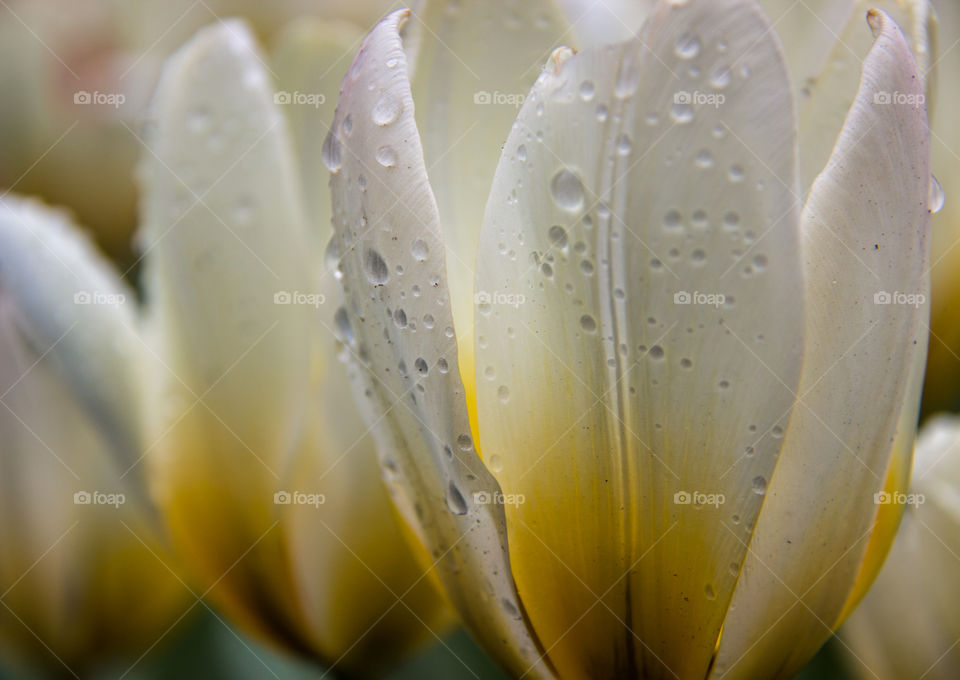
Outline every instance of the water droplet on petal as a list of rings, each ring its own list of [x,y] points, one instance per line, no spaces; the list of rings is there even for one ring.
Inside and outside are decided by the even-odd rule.
[[[457,439],[457,444],[459,448],[463,451],[467,452],[471,451],[473,445],[471,436],[468,434],[460,434]]]
[[[414,258],[419,261],[422,262],[427,260],[429,253],[429,248],[426,242],[422,239],[416,239],[411,246],[411,253]]]
[[[767,480],[762,476],[758,476],[753,479],[752,484],[752,489],[754,493],[761,496],[765,494],[767,486]]]
[[[946,197],[945,192],[942,186],[935,176],[931,175],[928,190],[928,209],[933,213],[938,213],[944,206]]]
[[[731,80],[731,75],[729,67],[723,64],[718,64],[713,70],[710,77],[710,85],[717,89],[722,89],[728,86]]]
[[[694,114],[693,109],[691,105],[682,103],[674,103],[671,107],[670,113],[673,120],[678,123],[683,124],[688,123],[693,120]]]
[[[617,138],[615,142],[617,153],[622,156],[628,155],[632,149],[632,140],[629,134],[625,133],[621,133]]]
[[[591,333],[595,333],[597,328],[595,319],[589,315],[583,315],[580,319],[580,324],[584,331]]]
[[[324,260],[327,271],[331,272],[336,279],[341,279],[343,275],[339,268],[339,263],[340,259],[338,243],[335,236],[330,239],[325,250]]]
[[[465,499],[460,491],[453,482],[450,482],[447,493],[447,504],[450,511],[457,515],[464,515],[467,511],[467,504]]]
[[[592,100],[595,91],[595,87],[593,81],[588,79],[582,82],[579,87],[579,93],[582,100],[586,102]]]
[[[397,161],[397,154],[393,147],[389,145],[385,145],[378,148],[375,156],[378,163],[385,167],[392,167],[396,165]]]
[[[371,117],[374,123],[379,126],[389,125],[398,119],[403,109],[402,101],[390,93],[383,93],[374,106],[371,112]]]
[[[331,173],[338,173],[342,165],[342,154],[340,141],[331,129],[326,136],[323,143],[321,151],[321,159],[325,166]]]
[[[556,173],[551,181],[550,189],[555,202],[560,208],[574,213],[581,208],[584,202],[584,187],[578,176],[565,168]]]
[[[346,307],[340,306],[335,313],[334,321],[344,341],[348,344],[353,344],[355,337]]]
[[[682,59],[691,59],[697,56],[700,52],[701,44],[699,37],[695,34],[690,32],[684,32],[677,40],[675,46],[675,54]]]
[[[552,225],[548,231],[548,236],[550,241],[554,247],[562,249],[566,247],[568,243],[568,238],[566,230],[561,225]]]
[[[368,281],[374,285],[382,285],[387,282],[389,275],[389,269],[386,263],[380,254],[374,250],[369,248],[364,252],[363,265],[363,269]]]

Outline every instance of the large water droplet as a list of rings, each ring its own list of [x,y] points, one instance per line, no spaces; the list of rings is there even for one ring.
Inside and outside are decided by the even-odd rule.
[[[722,89],[728,86],[731,80],[731,75],[729,67],[723,64],[715,65],[710,77],[710,82],[711,86],[717,89]]]
[[[411,255],[417,260],[421,262],[425,261],[428,257],[429,253],[429,248],[426,242],[422,239],[416,239],[411,246]]]
[[[550,189],[555,202],[560,208],[574,213],[584,205],[584,187],[578,176],[569,170],[562,169],[556,173],[551,181]]]
[[[389,145],[385,145],[378,148],[375,156],[378,163],[385,167],[392,167],[396,165],[397,161],[397,155],[395,149]]]
[[[562,249],[566,247],[568,243],[568,238],[566,230],[561,225],[552,225],[548,231],[548,236],[550,241],[554,247]]]
[[[588,79],[582,82],[579,87],[579,93],[582,100],[586,102],[592,100],[595,91],[595,87],[593,81]]]
[[[942,186],[935,176],[931,175],[928,190],[928,209],[933,213],[939,212],[944,206],[946,197],[945,192]]]
[[[679,103],[674,103],[671,107],[670,114],[672,119],[676,122],[681,124],[688,123],[693,120],[694,114],[691,104]]]
[[[353,344],[355,337],[346,307],[340,306],[335,313],[334,321],[344,341],[348,344]]]
[[[686,32],[677,38],[675,46],[675,54],[682,59],[691,59],[695,57],[699,54],[701,47],[701,42],[698,36],[691,32]]]
[[[403,109],[402,101],[390,93],[384,93],[375,104],[371,112],[371,117],[374,123],[379,126],[389,125],[398,119]]]
[[[323,143],[321,151],[321,157],[322,161],[329,171],[333,173],[338,173],[342,165],[342,154],[340,141],[331,129],[326,136]]]
[[[450,511],[457,515],[464,515],[467,511],[467,504],[465,499],[460,491],[453,482],[450,482],[447,492],[447,504]]]
[[[335,235],[328,242],[324,255],[324,261],[327,271],[333,274],[336,279],[341,279],[343,275],[339,268],[339,263],[340,257],[338,243]]]
[[[369,282],[375,285],[382,285],[387,282],[389,275],[389,269],[386,263],[380,254],[374,250],[367,248],[364,254],[363,263],[363,270]]]

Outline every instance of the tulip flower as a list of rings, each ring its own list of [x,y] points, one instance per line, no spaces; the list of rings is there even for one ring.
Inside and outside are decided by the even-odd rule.
[[[4,664],[39,669],[56,677],[84,677],[113,663],[123,669],[155,647],[190,604],[175,563],[164,544],[139,474],[125,474],[145,444],[145,433],[139,425],[141,345],[138,336],[133,293],[64,214],[31,201],[8,196],[0,199],[0,520],[0,642]]]
[[[175,547],[198,585],[241,627],[266,640],[339,667],[363,669],[389,662],[421,641],[436,639],[444,630],[446,615],[428,573],[418,565],[398,529],[379,475],[371,437],[347,393],[347,373],[337,360],[337,282],[326,274],[320,242],[330,236],[329,201],[316,201],[308,179],[317,160],[296,158],[284,108],[296,108],[300,138],[322,117],[323,99],[299,101],[275,93],[266,62],[244,24],[232,20],[202,30],[167,62],[151,108],[142,173],[143,207],[141,241],[144,250],[147,335],[155,358],[147,372],[155,407],[147,410],[147,428],[155,443],[147,453],[154,491]],[[294,37],[296,47],[278,57],[279,69],[294,81],[333,70],[346,45],[329,47],[320,28]],[[319,158],[321,137],[310,146]],[[316,90],[290,87],[304,95]]]
[[[281,44],[286,27],[302,16],[341,20],[345,32],[366,30],[392,6],[389,0],[365,0],[345,3],[334,0],[282,0],[266,3],[244,0],[219,0],[122,3],[109,0],[9,0],[0,7],[0,79],[6,96],[0,106],[0,186],[67,207],[96,234],[99,243],[115,258],[131,262],[130,241],[137,220],[134,169],[140,154],[140,126],[164,60],[199,28],[226,16],[247,16],[261,37],[274,45]]]
[[[143,142],[142,189],[143,308],[118,275],[59,217],[41,238],[32,238],[35,208],[7,221],[2,263],[42,332],[34,354],[43,355],[72,328],[74,277],[88,273],[79,310],[91,312],[82,336],[51,355],[92,418],[114,436],[99,457],[118,449],[116,482],[148,478],[161,522],[185,573],[174,590],[189,599],[178,615],[206,596],[244,630],[268,642],[335,667],[367,671],[389,663],[423,641],[435,639],[446,630],[449,617],[427,570],[419,566],[400,531],[380,476],[371,438],[347,392],[347,373],[338,360],[336,281],[325,274],[320,241],[329,238],[329,201],[306,193],[318,172],[321,139],[306,139],[324,117],[323,87],[357,35],[323,22],[304,22],[286,36],[272,63],[284,87],[315,97],[287,101],[271,82],[268,61],[243,22],[227,21],[203,30],[169,60],[155,95]],[[42,411],[34,403],[30,427],[35,419],[66,442],[80,435],[59,428],[59,418],[75,418],[59,400]],[[44,538],[62,524],[50,521],[50,529],[29,542],[10,570],[9,586],[42,552]],[[106,579],[129,564],[104,546],[99,554],[107,565],[74,578]],[[106,592],[125,606],[136,599],[117,587]],[[168,574],[164,560],[149,554],[150,565]],[[129,587],[150,589],[147,571]],[[138,632],[133,617],[117,635]],[[32,354],[14,364],[28,371]],[[121,532],[137,548],[136,533]],[[11,533],[31,526],[11,523]],[[37,442],[28,451],[41,460]],[[61,288],[45,282],[51,272]],[[304,141],[297,157],[293,139]],[[138,617],[151,612],[141,603]]]
[[[323,157],[331,173],[335,236],[329,250],[338,258],[358,403],[376,432],[381,463],[398,510],[435,562],[449,598],[481,643],[511,672],[521,677],[782,677],[797,671],[841,622],[874,578],[895,530],[900,508],[874,503],[874,493],[903,491],[910,463],[925,345],[931,167],[923,84],[911,47],[889,14],[869,12],[873,41],[851,93],[814,87],[810,103],[831,112],[844,96],[851,102],[807,191],[800,159],[826,140],[804,137],[780,40],[756,2],[745,0],[658,2],[635,38],[612,46],[554,50],[529,93],[515,89],[543,49],[531,45],[566,31],[538,2],[505,17],[495,2],[457,5],[429,32],[430,19],[395,11],[367,35],[345,79]],[[487,129],[487,143],[472,135],[468,151],[448,129]],[[495,127],[492,117],[515,117],[512,126]],[[496,40],[514,29],[524,40]]]
[[[948,679],[960,676],[960,652],[957,641],[960,636],[960,617],[957,612],[958,564],[960,560],[960,464],[960,422],[955,416],[935,417],[923,427],[917,441],[912,482],[908,493],[881,496],[880,502],[905,506],[902,523],[890,553],[871,590],[839,631],[849,656],[848,665],[858,677]]]

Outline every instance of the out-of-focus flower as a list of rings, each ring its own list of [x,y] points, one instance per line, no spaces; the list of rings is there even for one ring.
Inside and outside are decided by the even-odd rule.
[[[168,61],[147,120],[141,174],[142,210],[143,310],[113,272],[65,225],[37,240],[24,218],[8,220],[7,238],[19,247],[4,253],[3,267],[40,281],[51,274],[72,285],[73,270],[95,269],[99,278],[83,284],[88,295],[74,304],[73,288],[42,288],[43,296],[24,283],[16,291],[44,323],[38,355],[52,344],[63,351],[50,355],[89,403],[90,418],[101,419],[119,437],[143,432],[119,467],[133,476],[150,468],[154,497],[194,595],[208,597],[245,630],[265,640],[339,667],[369,671],[443,632],[450,619],[427,570],[416,562],[381,481],[372,441],[348,393],[346,369],[335,359],[342,346],[336,339],[338,286],[332,275],[325,275],[321,244],[332,234],[325,170],[319,160],[322,140],[339,76],[361,35],[358,28],[307,20],[284,32],[272,61],[259,51],[246,24],[226,20],[203,30]],[[56,343],[61,332],[69,339],[73,309],[90,311],[89,334],[70,344]],[[60,408],[54,403],[34,416],[59,433]],[[110,568],[126,568],[110,552]],[[112,575],[108,568],[89,578]]]
[[[148,334],[158,360],[150,371],[155,407],[148,409],[153,483],[175,546],[201,588],[246,629],[264,638],[331,663],[356,668],[388,663],[413,646],[444,631],[445,611],[425,567],[418,566],[397,524],[380,477],[372,441],[348,394],[347,372],[336,359],[335,329],[345,334],[335,278],[326,274],[321,245],[331,235],[329,200],[319,179],[321,134],[310,131],[331,114],[334,102],[323,99],[321,81],[335,76],[358,36],[336,36],[320,24],[300,27],[277,57],[276,70],[285,84],[276,92],[265,61],[244,24],[230,21],[204,29],[168,61],[152,105],[142,174],[143,209],[140,242],[144,252]],[[312,136],[299,157],[294,154],[294,140]],[[286,109],[292,109],[295,133],[289,134]]]
[[[849,665],[859,677],[916,680],[922,678],[950,680],[960,677],[960,611],[956,605],[960,596],[960,419],[940,415],[924,426],[918,439],[910,494],[884,496],[885,502],[907,505],[898,534],[889,555],[872,588],[841,629],[840,634],[849,653]]]
[[[356,0],[346,3],[330,0],[280,0],[267,3],[251,0],[176,0],[157,2],[118,0],[9,0],[0,7],[0,86],[5,94],[0,103],[0,187],[23,194],[36,194],[48,202],[68,207],[114,257],[130,261],[130,238],[136,222],[136,191],[132,171],[141,152],[140,128],[164,58],[202,26],[227,16],[246,15],[262,38],[272,44],[286,25],[300,17],[340,18],[366,30],[395,3],[388,0]]]
[[[951,43],[960,33],[960,5],[950,0],[937,3],[944,36],[952,36],[945,43],[942,58],[938,63],[942,82],[946,84],[939,92],[932,115],[933,134],[931,139],[934,164],[944,191],[944,209],[934,217],[931,246],[931,343],[923,399],[924,413],[934,413],[946,410],[960,412],[960,315],[957,310],[960,299],[960,183],[960,126],[956,125],[958,107],[960,103],[960,51]]]
[[[756,3],[744,0],[660,2],[633,41],[579,52],[557,48],[530,92],[520,89],[538,52],[568,28],[540,2],[506,17],[501,2],[452,4],[435,24],[429,16],[394,12],[367,36],[346,77],[323,157],[332,175],[335,238],[331,243],[346,295],[345,335],[356,367],[357,398],[376,431],[381,459],[399,511],[436,560],[449,597],[482,643],[512,672],[537,677],[786,677],[806,663],[871,583],[892,539],[901,508],[875,502],[875,493],[903,491],[910,462],[926,343],[930,164],[923,82],[907,40],[887,13],[870,11],[874,40],[861,67],[824,66],[823,86],[810,87],[797,122],[791,82],[775,31]],[[476,131],[466,153],[450,128]],[[796,59],[794,72],[817,67]]]
[[[149,505],[135,461],[146,444],[138,419],[143,345],[138,341],[134,295],[65,216],[31,201],[8,197],[0,200],[0,462],[0,645],[4,662],[41,667],[58,676],[84,677],[104,664],[133,662],[160,641],[190,603],[167,551],[161,544],[159,527]]]

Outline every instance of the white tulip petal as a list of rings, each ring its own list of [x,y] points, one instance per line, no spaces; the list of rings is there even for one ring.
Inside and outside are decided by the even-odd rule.
[[[308,232],[312,238],[310,251],[314,253],[322,252],[332,233],[330,222],[330,194],[327,188],[328,172],[322,161],[322,146],[334,114],[340,82],[350,63],[349,58],[364,35],[358,26],[342,21],[333,21],[303,17],[296,20],[282,31],[272,52],[272,66],[277,75],[277,91],[275,99],[281,106],[288,120],[292,145],[297,157],[302,193],[309,222]]]
[[[416,60],[411,83],[427,172],[438,206],[446,252],[447,272],[459,357],[468,394],[473,395],[473,299],[476,256],[484,208],[502,145],[524,99],[545,60],[557,43],[572,43],[571,28],[554,0],[530,0],[520,3],[509,0],[428,0],[421,11],[414,13],[407,28],[416,36]]]
[[[9,196],[0,200],[0,290],[13,307],[18,330],[37,354],[48,358],[74,397],[106,435],[117,465],[125,471],[139,456],[139,389],[138,374],[141,350],[137,329],[135,294],[119,277],[107,260],[64,214],[31,200]]]
[[[284,450],[303,407],[306,379],[308,322],[314,309],[300,298],[310,294],[303,248],[304,230],[296,172],[283,116],[274,105],[272,88],[248,29],[240,22],[225,22],[203,30],[168,63],[154,102],[151,146],[145,157],[143,244],[147,261],[151,312],[172,375],[164,377],[198,395],[256,451],[268,456]]]
[[[897,522],[896,507],[874,504],[874,496],[909,458],[918,398],[917,373],[926,355],[929,213],[930,152],[925,110],[910,105],[877,103],[873,95],[880,90],[920,95],[923,87],[909,48],[891,18],[877,11],[869,16],[877,37],[864,66],[861,87],[829,164],[813,184],[803,215],[808,307],[807,348],[799,399],[738,586],[718,652],[716,676],[746,678],[796,671],[831,633],[855,584],[886,551],[884,544],[868,555],[868,537]]]
[[[529,97],[507,142],[487,208],[478,259],[477,386],[482,451],[506,494],[522,494],[526,503],[507,506],[510,555],[523,604],[560,675],[573,677],[654,676],[704,677],[710,663],[742,558],[782,441],[800,372],[803,315],[794,123],[787,71],[773,31],[754,2],[729,0],[676,6],[661,3],[637,41],[569,56],[559,51]]]
[[[244,588],[251,593],[224,606],[254,627],[259,616],[246,614],[246,605],[270,609],[258,619],[284,624],[293,605],[281,579],[263,579],[252,554],[242,570],[229,568],[255,544],[262,555],[280,549],[280,532],[268,531],[278,511],[272,496],[301,436],[309,380],[311,323],[324,299],[309,274],[303,213],[295,162],[282,113],[274,103],[274,89],[246,26],[231,20],[202,30],[168,61],[153,104],[149,148],[144,155],[143,241],[151,333],[157,360],[149,369],[156,401],[147,412],[153,480],[176,546],[191,559],[203,587],[216,583],[227,598]],[[300,633],[293,625],[287,637]]]
[[[502,506],[477,502],[500,490],[479,459],[472,440],[457,355],[439,216],[427,176],[413,110],[406,57],[398,32],[410,13],[398,10],[379,23],[366,38],[343,83],[336,116],[323,150],[330,170],[335,232],[333,251],[338,252],[347,304],[342,331],[356,366],[360,406],[374,430],[387,480],[399,511],[429,549],[450,598],[465,621],[504,666],[541,677],[550,674],[537,660],[537,648],[520,613],[506,552],[506,536]],[[343,131],[346,119],[351,118],[350,132]]]
[[[877,8],[889,13],[906,34],[926,84],[925,97],[930,98],[936,78],[934,70],[928,75],[936,43],[936,20],[930,0],[810,0],[800,3],[789,0],[760,0],[762,5],[782,35],[793,82],[798,94],[801,175],[804,194],[828,161],[847,114],[857,94],[863,62],[873,43],[870,32],[863,30],[864,18],[870,8]],[[906,93],[880,91],[879,97],[904,98]]]
[[[955,416],[938,416],[925,424],[918,437],[913,479],[907,505],[896,540],[877,580],[860,605],[840,630],[840,635],[851,651],[850,665],[860,677],[954,679],[960,674],[960,654],[956,642],[960,632],[960,619],[956,605],[960,582],[957,578],[960,547],[960,423]]]

